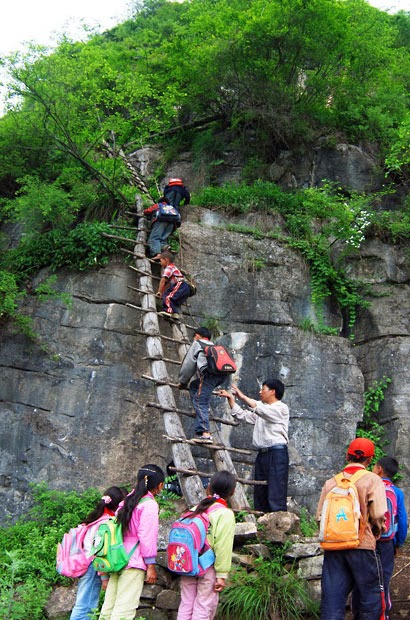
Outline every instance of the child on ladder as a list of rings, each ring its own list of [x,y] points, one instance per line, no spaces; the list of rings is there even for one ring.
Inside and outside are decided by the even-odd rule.
[[[162,304],[163,310],[157,314],[169,318],[179,320],[181,310],[180,306],[186,301],[190,294],[190,288],[182,273],[174,263],[172,252],[164,251],[158,256],[163,271],[158,290],[156,296],[162,298]]]
[[[144,583],[154,584],[157,578],[155,566],[159,521],[158,516],[159,510],[158,505],[154,498],[163,488],[165,476],[161,468],[153,464],[149,464],[139,469],[137,477],[137,485],[121,504],[116,514],[117,520],[122,526],[123,538],[125,550],[129,553],[135,547],[126,568],[117,573],[111,573],[109,580],[104,603],[98,620],[130,620],[135,617]]]
[[[209,495],[199,503],[188,515],[192,516],[206,512],[209,518],[210,524],[207,535],[208,541],[215,554],[215,563],[207,569],[201,577],[181,576],[181,601],[178,611],[177,620],[212,620],[216,612],[220,593],[225,587],[229,571],[231,567],[233,542],[235,529],[235,519],[233,511],[228,508],[227,501],[234,493],[236,482],[234,475],[228,471],[219,471],[212,476],[207,490]]]
[[[88,620],[93,612],[98,606],[99,596],[102,585],[102,578],[93,567],[91,562],[88,568],[84,575],[79,578],[76,600],[70,616],[70,620]],[[84,539],[83,547],[88,557],[93,538],[99,526],[104,519],[108,519],[113,516],[120,503],[123,499],[125,494],[119,487],[113,486],[107,489],[94,508],[84,520],[83,524],[89,526]],[[108,578],[103,583],[107,584]]]

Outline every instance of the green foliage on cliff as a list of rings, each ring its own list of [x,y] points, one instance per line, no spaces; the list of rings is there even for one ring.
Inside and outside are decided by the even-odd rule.
[[[410,165],[408,95],[410,68],[410,14],[389,15],[368,5],[364,0],[285,0],[192,0],[179,3],[162,0],[147,0],[136,4],[133,17],[109,31],[81,43],[63,37],[54,51],[34,45],[1,61],[10,76],[6,114],[0,118],[0,221],[18,222],[24,235],[18,248],[7,253],[1,264],[0,316],[19,317],[14,311],[21,292],[14,287],[43,266],[84,268],[104,264],[117,245],[113,242],[97,240],[99,222],[109,222],[131,206],[135,193],[130,172],[121,156],[149,143],[161,145],[165,162],[188,148],[209,186],[216,178],[218,168],[225,160],[227,149],[239,152],[244,162],[244,177],[249,184],[231,188],[228,204],[221,195],[217,204],[238,210],[277,210],[285,219],[289,234],[288,243],[303,254],[311,267],[313,301],[319,314],[322,300],[332,293],[347,312],[349,326],[354,322],[356,305],[362,303],[356,285],[347,280],[340,266],[330,259],[329,242],[334,237],[351,249],[359,245],[367,224],[366,198],[350,195],[348,200],[329,189],[283,192],[273,184],[252,183],[269,177],[269,168],[280,151],[306,152],[312,143],[325,136],[328,141],[374,142],[382,155],[393,180],[408,182]],[[409,214],[386,214],[382,209],[373,224],[396,239],[404,239],[410,228]],[[159,195],[160,166],[151,179],[145,179],[153,196]],[[238,197],[232,206],[233,191]]]
[[[407,38],[410,18],[405,12],[393,17],[368,5],[364,0],[269,1],[265,0],[193,0],[180,3],[157,0],[147,0],[136,8],[134,17],[103,34],[93,35],[83,44],[63,38],[54,51],[34,46],[3,61],[11,76],[7,114],[0,119],[0,150],[2,157],[0,192],[5,197],[23,196],[38,183],[50,184],[53,193],[63,188],[71,199],[69,209],[63,209],[67,196],[58,201],[60,214],[67,218],[78,208],[106,216],[133,199],[129,192],[129,173],[118,155],[120,146],[127,152],[151,141],[165,132],[181,127],[186,129],[165,143],[169,151],[190,147],[204,164],[222,162],[228,142],[242,150],[251,170],[257,162],[269,164],[280,149],[303,148],[320,135],[333,135],[351,141],[376,141],[383,150],[391,147],[389,163],[392,170],[408,164],[401,148],[408,123],[408,93],[410,69],[410,51]],[[210,128],[206,134],[192,129],[199,120]]]
[[[295,192],[285,192],[273,183],[257,182],[252,185],[238,184],[215,188],[205,188],[195,197],[198,204],[212,208],[223,206],[228,213],[239,214],[251,211],[269,214],[277,213],[282,214],[288,234],[272,230],[266,233],[253,229],[232,225],[228,228],[259,238],[265,237],[279,239],[302,254],[309,265],[312,303],[316,310],[317,331],[324,333],[335,333],[324,324],[323,311],[323,303],[331,298],[336,299],[345,316],[346,330],[351,330],[356,320],[357,309],[369,305],[362,295],[360,283],[353,280],[346,273],[345,258],[356,252],[365,238],[366,231],[379,216],[371,205],[371,197],[357,194],[347,197],[341,193],[340,188],[325,183],[322,188],[312,188]],[[304,328],[315,329],[315,323],[306,324]],[[333,251],[337,242],[337,252]]]

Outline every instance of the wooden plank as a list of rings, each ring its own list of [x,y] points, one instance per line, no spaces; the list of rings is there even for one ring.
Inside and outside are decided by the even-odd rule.
[[[148,337],[160,337],[161,339],[173,342],[181,342],[172,337],[170,337],[160,334],[159,329],[155,332],[151,331],[152,332],[148,332],[141,330],[133,330],[133,333],[144,335]],[[187,340],[189,343],[188,339]]]
[[[201,447],[212,450],[221,450],[221,449],[241,454],[252,455],[252,451],[245,449],[235,448],[228,446],[224,446],[223,444],[205,443],[196,442],[194,439],[188,439],[180,437],[176,437],[164,435],[169,441],[184,443],[189,443],[189,444],[197,447]]]
[[[210,415],[210,420],[218,423],[222,423],[226,425],[233,426],[238,426],[241,424],[235,420],[231,420],[214,416]],[[176,412],[182,415],[195,418],[196,414],[190,411],[178,409],[177,407]],[[152,407],[160,409],[164,409],[159,403],[147,402],[146,405]]]
[[[202,477],[210,477],[214,474],[212,473],[201,472],[196,470],[182,470],[178,468],[174,467],[168,468],[172,471],[176,471],[188,476],[193,475],[198,475]],[[259,486],[259,485],[263,486],[268,484],[267,481],[261,481],[248,479],[239,477],[236,474],[236,480],[242,484],[248,484],[252,486]],[[237,509],[240,510],[242,509]],[[263,514],[265,513],[260,513]]]
[[[135,239],[128,238],[116,235],[112,235],[107,233],[102,232],[101,235],[107,238],[110,238],[122,241],[130,242],[135,244]]]
[[[141,275],[146,276],[151,279],[156,280],[160,280],[161,278],[150,273],[151,272],[144,271],[139,268],[129,265],[127,266],[132,270],[137,272]]]

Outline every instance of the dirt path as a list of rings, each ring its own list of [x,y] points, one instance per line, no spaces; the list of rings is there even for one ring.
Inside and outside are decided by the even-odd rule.
[[[392,611],[390,614],[390,620],[405,620],[410,619],[410,542],[405,544],[396,557],[394,571],[390,586],[390,592],[392,600]]]

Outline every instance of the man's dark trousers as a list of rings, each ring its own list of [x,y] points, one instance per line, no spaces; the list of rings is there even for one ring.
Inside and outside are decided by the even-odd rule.
[[[287,496],[288,478],[289,460],[287,444],[278,444],[276,445],[259,451],[255,461],[255,480],[263,480],[267,481],[268,485],[255,485],[254,490],[254,508],[259,511],[266,512],[287,511]]]
[[[321,598],[321,620],[344,620],[347,600],[349,594],[354,588],[358,599],[359,608],[358,612],[360,620],[380,620],[384,603],[383,581],[380,560],[375,551],[364,549],[353,549],[338,551],[325,551],[321,584],[322,589]]]

